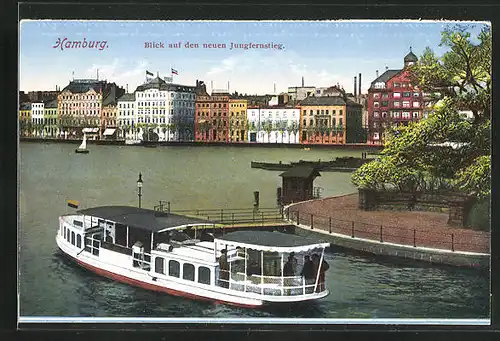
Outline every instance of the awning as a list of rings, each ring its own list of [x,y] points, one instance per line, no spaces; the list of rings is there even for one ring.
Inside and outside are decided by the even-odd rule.
[[[97,133],[99,130],[99,128],[83,128],[82,131],[84,133]]]
[[[113,135],[116,129],[112,128],[106,128],[103,134],[103,135],[107,136],[109,135]]]
[[[282,253],[295,252],[305,252],[319,248],[325,248],[330,246],[330,243],[295,235],[280,232],[260,231],[237,231],[215,238],[215,242],[236,246],[269,252],[278,252]]]

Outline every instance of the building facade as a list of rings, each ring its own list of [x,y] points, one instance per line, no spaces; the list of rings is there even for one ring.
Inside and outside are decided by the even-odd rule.
[[[19,132],[21,136],[26,136],[30,135],[32,131],[31,110],[31,103],[27,102],[29,103],[24,103],[20,104],[19,113]]]
[[[58,105],[57,99],[47,101],[44,105],[44,112],[43,116],[44,116],[43,120],[44,124],[44,136],[54,138],[58,136],[58,125],[57,118],[58,120],[58,115],[57,111]]]
[[[75,138],[81,135],[84,128],[97,128],[96,133],[99,133],[103,94],[107,85],[107,81],[100,81],[96,79],[75,79],[58,94],[58,113],[59,133],[66,138]]]
[[[413,86],[410,82],[409,75],[407,67],[417,62],[417,57],[410,51],[404,58],[404,69],[387,70],[373,81],[368,91],[368,103],[367,107],[368,115],[368,143],[373,144],[384,144],[383,136],[386,130],[390,127],[396,125],[408,125],[409,122],[420,120],[423,116],[424,103],[421,91]]]
[[[139,129],[139,139],[144,139],[144,137],[156,139],[163,141],[179,141],[192,140],[194,127],[195,105],[196,98],[195,93],[196,87],[169,83],[159,77],[156,77],[138,87],[135,92],[135,104],[134,109],[137,120],[136,125]]]
[[[118,99],[125,93],[124,89],[117,86],[113,82],[108,86],[106,87],[106,91],[103,95],[103,100],[100,121],[100,138],[104,138],[108,139],[116,137],[117,122],[118,110]]]
[[[306,144],[346,144],[346,103],[342,97],[336,96],[322,96],[318,97],[314,97],[309,97],[300,102],[300,123],[299,127],[300,131],[300,142]]]
[[[134,110],[135,106],[135,93],[126,93],[117,99],[117,122],[118,132],[117,138],[127,140],[136,140],[139,138],[137,136],[138,132],[136,111]]]
[[[247,115],[249,128],[248,137],[248,142],[269,143],[299,143],[298,133],[300,113],[299,108],[279,106],[273,107],[252,107],[247,110]]]
[[[44,122],[44,102],[40,101],[35,101],[37,102],[32,102],[31,120],[32,122],[32,134],[37,137],[44,137]]]
[[[196,104],[195,133],[195,141],[206,142],[229,142],[229,102],[230,96],[228,92],[222,91],[215,91],[210,95],[204,90],[197,93]]]
[[[246,142],[247,140],[248,125],[247,120],[247,100],[238,98],[229,98],[229,138],[230,142]]]

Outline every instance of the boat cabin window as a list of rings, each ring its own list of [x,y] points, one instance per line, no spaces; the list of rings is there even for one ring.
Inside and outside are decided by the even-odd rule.
[[[184,263],[183,266],[183,279],[193,281],[195,280],[195,269],[194,265],[188,263]]]
[[[73,225],[81,227],[83,227],[83,223],[82,222],[77,220],[73,220]]]
[[[77,243],[77,247],[80,248],[81,248],[81,235],[79,234],[77,234],[77,241],[76,239]]]
[[[170,260],[169,263],[169,274],[170,276],[179,278],[180,276],[180,267],[179,262],[178,262],[174,260]]]
[[[71,235],[71,244],[75,245],[75,234],[72,230]]]
[[[115,244],[126,246],[127,240],[127,229],[125,225],[119,224],[117,223],[115,226]]]
[[[155,272],[158,273],[165,274],[164,267],[164,258],[160,257],[156,257],[155,260]]]
[[[64,227],[64,236],[65,240],[67,236],[67,229],[65,225]]]
[[[204,284],[210,284],[210,269],[206,267],[200,266],[198,269],[198,282]]]
[[[68,228],[66,238],[67,242],[70,242],[70,231]]]

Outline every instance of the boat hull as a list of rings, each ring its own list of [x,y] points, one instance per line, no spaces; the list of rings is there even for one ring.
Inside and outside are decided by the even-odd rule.
[[[86,154],[90,153],[89,152],[89,150],[84,149],[86,150],[81,149],[77,149],[76,148],[75,153]]]

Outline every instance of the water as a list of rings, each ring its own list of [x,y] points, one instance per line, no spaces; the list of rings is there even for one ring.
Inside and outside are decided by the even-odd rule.
[[[20,229],[19,233],[20,253],[20,310],[22,316],[163,317],[298,317],[325,318],[489,318],[489,274],[474,270],[432,266],[417,262],[396,262],[392,259],[381,259],[333,249],[326,256],[330,269],[325,277],[331,293],[328,297],[313,304],[301,304],[290,307],[253,310],[180,298],[136,288],[100,277],[76,266],[58,251],[55,238],[59,215],[74,211],[66,206],[67,199],[80,200],[80,208],[101,205],[138,205],[136,184],[138,173],[142,171],[144,181],[142,206],[151,208],[161,200],[170,200],[173,209],[214,208],[250,208],[253,202],[253,191],[260,191],[260,207],[275,207],[276,187],[281,185],[280,172],[250,169],[250,161],[284,161],[328,159],[339,156],[358,156],[362,151],[344,150],[310,150],[273,148],[189,147],[170,147],[148,148],[125,146],[102,146],[90,145],[90,155],[78,155],[74,153],[75,145],[20,143]],[[323,187],[325,196],[353,193],[355,189],[349,182],[350,174],[324,172],[315,182],[315,186]]]

